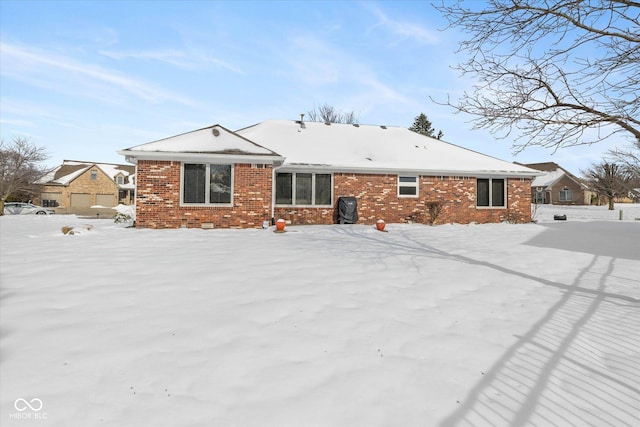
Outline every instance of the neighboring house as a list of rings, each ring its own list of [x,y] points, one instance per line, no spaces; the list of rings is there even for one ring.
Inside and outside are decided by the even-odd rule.
[[[540,172],[491,157],[398,127],[269,120],[235,132],[217,125],[118,151],[127,161],[137,164],[136,226],[154,228],[199,227],[260,227],[280,217],[294,224],[329,224],[338,222],[337,204],[340,196],[356,197],[359,223],[372,224],[381,218],[390,223],[415,222],[438,223],[482,223],[506,221],[531,222],[531,179]]]
[[[65,213],[94,214],[100,212],[98,207],[110,208],[120,204],[133,204],[135,191],[135,167],[130,165],[99,163],[65,160],[62,165],[56,168],[41,180],[42,190],[39,203],[45,207],[55,207],[58,212]]]
[[[523,165],[541,172],[543,174],[533,179],[531,186],[533,203],[538,204],[571,205],[590,205],[594,194],[581,180],[554,162],[547,162],[543,163],[525,164]]]

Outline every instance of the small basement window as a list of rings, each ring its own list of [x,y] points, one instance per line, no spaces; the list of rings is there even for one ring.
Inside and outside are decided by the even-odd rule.
[[[398,197],[418,197],[418,176],[398,176]]]

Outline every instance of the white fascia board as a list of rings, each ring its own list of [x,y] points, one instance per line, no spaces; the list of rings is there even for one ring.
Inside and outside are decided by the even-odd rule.
[[[276,169],[280,172],[313,172],[336,173],[386,174],[387,175],[410,175],[433,176],[460,176],[480,178],[524,178],[531,179],[541,174],[537,172],[525,172],[497,170],[495,171],[483,171],[461,170],[454,171],[448,170],[421,170],[389,168],[372,168],[350,167],[333,167],[329,165],[297,164],[285,164]]]
[[[138,151],[123,150],[116,152],[120,155],[125,156],[126,161],[136,164],[140,160],[172,161],[185,162],[222,163],[258,163],[280,165],[284,162],[285,158],[281,156],[259,155],[222,154],[202,153],[176,153],[158,152]]]

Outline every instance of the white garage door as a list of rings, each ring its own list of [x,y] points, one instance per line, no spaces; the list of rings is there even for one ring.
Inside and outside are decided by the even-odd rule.
[[[82,193],[72,193],[71,196],[70,200],[71,204],[71,207],[90,207],[91,205],[91,198],[90,194]]]
[[[107,207],[111,207],[115,206],[115,196],[112,194],[97,194],[96,197],[96,205]]]

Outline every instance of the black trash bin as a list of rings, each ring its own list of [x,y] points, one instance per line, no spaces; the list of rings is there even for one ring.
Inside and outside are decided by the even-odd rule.
[[[357,205],[357,201],[355,197],[339,197],[338,202],[338,224],[355,224],[358,219]]]

